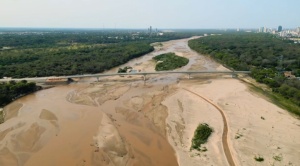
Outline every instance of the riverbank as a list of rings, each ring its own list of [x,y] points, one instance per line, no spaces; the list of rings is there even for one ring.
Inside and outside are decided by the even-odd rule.
[[[209,56],[223,64],[235,70],[251,70],[251,76],[258,82],[268,85],[271,90],[267,95],[279,106],[296,115],[300,116],[300,82],[296,79],[298,67],[296,63],[290,64],[289,71],[282,71],[282,69],[278,69],[278,63],[269,63],[279,55],[284,56],[286,61],[296,62],[296,57],[292,56],[295,54],[300,53],[300,49],[296,45],[291,45],[277,38],[273,38],[267,35],[261,34],[249,34],[245,35],[237,34],[224,34],[224,35],[212,37],[210,36],[203,38],[189,41],[189,45],[191,48],[199,53],[210,54]],[[274,52],[267,57],[263,52],[267,52],[265,51]],[[272,46],[270,47],[263,45],[267,40]],[[241,52],[247,52],[247,55],[240,56]],[[288,52],[288,50],[293,50],[293,55]],[[280,49],[278,53],[278,48],[286,48],[284,49]],[[254,48],[253,45],[257,45]]]

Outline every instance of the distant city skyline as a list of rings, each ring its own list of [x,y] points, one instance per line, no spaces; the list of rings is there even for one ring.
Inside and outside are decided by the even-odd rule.
[[[262,27],[277,28],[280,24],[284,29],[289,28],[296,28],[300,26],[300,18],[298,15],[299,0],[289,0],[285,1],[273,0],[266,0],[262,1],[256,0],[247,1],[239,0],[212,0],[208,1],[200,0],[165,0],[161,1],[157,0],[148,1],[134,0],[0,0],[0,27],[23,27],[46,28],[147,28],[151,25],[153,28],[176,29],[207,29],[212,28],[216,29],[231,28],[258,28]]]

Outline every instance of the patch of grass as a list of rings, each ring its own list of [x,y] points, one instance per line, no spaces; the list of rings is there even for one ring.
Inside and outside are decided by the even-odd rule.
[[[273,159],[277,161],[282,161],[282,155],[277,155],[272,157],[274,158]]]
[[[196,131],[195,130],[194,136],[192,140],[192,145],[190,149],[192,150],[192,149],[195,149],[199,151],[203,151],[203,149],[201,149],[201,144],[203,144],[206,143],[209,137],[213,131],[213,129],[208,124],[204,123],[199,125],[197,128]],[[207,151],[207,149],[205,148],[204,149],[206,149],[206,150],[204,150],[204,151]]]
[[[203,147],[201,148],[200,149],[201,152],[206,152],[207,150],[207,148],[205,147]]]
[[[244,135],[237,133],[235,137],[235,139],[238,139],[242,137]]]
[[[265,159],[261,156],[255,156],[254,159],[259,162],[263,162],[264,160]]]
[[[153,59],[158,62],[160,62],[156,64],[155,70],[158,71],[173,70],[179,68],[188,64],[189,61],[190,60],[184,57],[178,56],[174,53],[165,53],[167,54],[163,54],[153,57]]]

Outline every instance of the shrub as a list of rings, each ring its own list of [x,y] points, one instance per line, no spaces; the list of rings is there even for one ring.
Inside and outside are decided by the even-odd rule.
[[[259,162],[263,162],[264,160],[265,159],[261,156],[255,156],[254,159]]]
[[[201,144],[202,144],[206,143],[209,137],[213,131],[213,130],[208,124],[204,123],[202,124],[200,124],[197,128],[194,134],[194,136],[192,140],[192,144],[191,149],[196,149],[200,151],[201,149],[200,150]]]

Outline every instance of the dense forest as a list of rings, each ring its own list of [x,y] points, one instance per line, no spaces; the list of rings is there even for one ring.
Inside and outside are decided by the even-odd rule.
[[[190,35],[186,34],[172,33],[167,33],[162,36],[152,35],[151,38],[149,34],[121,33],[101,33],[91,32],[87,33],[65,32],[57,32],[55,33],[26,33],[10,34],[6,34],[0,35],[0,48],[7,47],[11,47],[16,49],[19,48],[39,48],[59,46],[69,46],[75,43],[88,44],[97,44],[118,43],[122,43],[134,41],[144,41],[148,42],[165,41],[169,40],[189,37]]]
[[[159,42],[168,40],[186,38],[198,34],[202,34],[202,32],[189,31],[177,32],[171,32],[161,33],[156,31],[151,33],[139,30],[114,30],[110,31],[92,30],[46,30],[30,29],[25,31],[23,29],[12,31],[7,30],[2,32],[0,28],[0,78],[5,77],[23,78],[28,77],[54,76],[65,75],[98,73],[111,68],[122,64],[132,59],[143,55],[150,52],[155,49],[149,44],[153,42]]]
[[[0,83],[0,107],[1,107],[20,97],[35,91],[41,88],[35,85],[37,84],[31,82],[29,83],[25,80],[19,82],[11,81],[7,83]]]
[[[300,45],[287,40],[284,40],[274,35],[268,34],[240,33],[233,34],[225,34],[205,37],[189,41],[189,46],[194,50],[200,53],[208,55],[219,61],[229,67],[236,70],[252,70],[251,76],[259,82],[264,83],[270,86],[274,92],[278,93],[300,106],[300,81],[297,79],[291,79],[284,76],[284,71],[291,71],[296,77],[300,77]]]
[[[123,43],[104,45],[75,45],[67,47],[39,48],[32,49],[32,48],[25,49],[9,50],[0,51],[0,77],[17,77],[15,78],[31,77],[69,75],[92,73],[98,73],[124,63],[131,59],[145,54],[152,51],[155,49],[146,42],[131,42],[127,43]]]
[[[151,33],[151,34],[146,31],[138,30],[97,30],[75,30],[71,29],[67,30],[39,30],[17,31],[1,32],[0,28],[0,49],[4,47],[9,47],[14,49],[35,48],[55,47],[68,46],[75,44],[100,44],[123,43],[134,42],[141,41],[150,43],[153,42],[159,42],[190,37],[194,35],[204,34],[200,32],[187,31],[179,32],[170,32],[159,34],[155,32]]]

